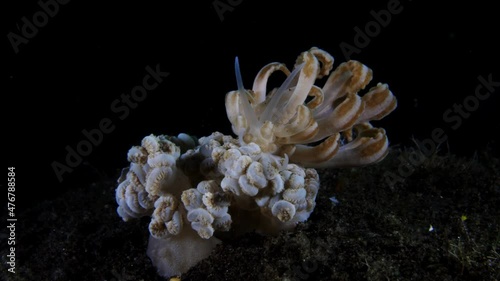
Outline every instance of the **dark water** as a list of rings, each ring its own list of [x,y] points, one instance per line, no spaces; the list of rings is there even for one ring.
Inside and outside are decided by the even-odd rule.
[[[335,66],[349,59],[359,60],[371,68],[374,74],[373,83],[386,82],[398,100],[398,109],[373,125],[385,128],[393,148],[405,148],[418,143],[422,147],[434,146],[441,155],[450,154],[470,158],[482,153],[498,157],[499,104],[500,80],[496,11],[491,5],[450,3],[429,4],[418,1],[378,1],[370,3],[341,1],[328,6],[318,1],[283,2],[270,4],[263,1],[221,1],[200,3],[129,3],[111,4],[69,1],[35,2],[9,7],[4,27],[6,85],[2,110],[5,167],[16,167],[17,212],[24,211],[44,200],[50,200],[94,182],[116,178],[121,168],[127,165],[126,151],[150,133],[176,135],[181,132],[204,136],[216,131],[231,133],[224,106],[224,95],[236,87],[233,66],[234,57],[239,56],[244,85],[250,87],[258,70],[267,63],[277,61],[291,67],[299,53],[315,45],[335,56]]]

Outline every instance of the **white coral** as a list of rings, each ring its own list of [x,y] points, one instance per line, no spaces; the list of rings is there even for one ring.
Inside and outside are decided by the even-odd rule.
[[[132,218],[137,218],[142,216],[151,215],[154,208],[154,203],[159,197],[172,193],[179,193],[179,189],[183,189],[182,185],[186,183],[187,179],[182,174],[177,172],[176,162],[180,155],[180,148],[170,141],[164,136],[158,136],[151,135],[143,138],[141,146],[135,146],[130,149],[128,153],[127,158],[131,163],[129,168],[123,170],[122,175],[118,181],[119,184],[116,190],[116,200],[118,204],[117,213],[126,221]]]
[[[183,133],[177,136],[147,135],[138,146],[132,147],[126,156],[131,165],[123,171],[116,189],[117,213],[124,221],[145,216],[151,216],[148,254],[163,276],[180,275],[210,253],[219,241],[216,237],[218,232],[228,231],[233,227],[239,231],[253,230],[263,233],[273,233],[294,228],[298,223],[306,221],[314,209],[319,186],[319,175],[312,167],[358,166],[376,162],[382,159],[387,152],[388,141],[384,130],[373,128],[369,122],[383,118],[396,107],[397,102],[386,84],[378,84],[361,97],[357,93],[366,87],[372,77],[371,69],[354,60],[343,64],[332,72],[333,57],[316,47],[300,54],[291,72],[284,64],[274,63],[268,64],[258,73],[251,90],[244,89],[237,59],[235,65],[238,89],[226,94],[226,111],[237,138],[217,132],[198,140]],[[277,71],[285,73],[288,77],[279,88],[267,91],[267,82],[271,74]],[[322,88],[314,85],[315,80],[329,75]]]
[[[314,202],[319,186],[319,177],[314,169],[306,169],[294,164],[289,164],[286,156],[282,157],[263,152],[259,148],[254,142],[237,147],[232,145],[233,141],[231,138],[225,138],[225,142],[216,134],[214,137],[220,140],[219,145],[213,145],[211,137],[199,139],[202,147],[212,143],[211,147],[205,147],[206,151],[212,149],[214,164],[218,166],[222,177],[220,184],[221,190],[233,196],[234,208],[250,211],[255,211],[258,215],[257,231],[267,233],[274,233],[280,230],[293,228],[295,224],[306,220],[314,208]],[[282,202],[275,206],[279,200],[286,202],[287,206],[293,206],[293,208],[286,208]]]
[[[137,218],[151,214],[154,202],[157,198],[151,195],[147,192],[143,183],[145,183],[144,173],[137,172],[137,170],[142,171],[142,167],[139,167],[138,164],[132,163],[130,169],[128,168],[123,171],[126,175],[119,182],[119,184],[115,192],[116,198],[118,205],[117,211],[124,221],[126,221],[132,218]]]
[[[228,198],[223,192],[216,181],[212,180],[208,180],[206,181],[202,181],[198,184],[196,189],[192,188],[184,191],[181,197],[183,203],[188,212],[187,215],[187,220],[191,223],[191,227],[198,232],[199,236],[205,239],[212,237],[215,230],[228,231],[231,223],[231,217],[228,213],[228,209],[230,202]]]
[[[152,219],[149,225],[149,229],[152,236],[156,238],[165,238],[169,236],[179,234],[182,230],[183,225],[183,221],[181,215],[182,209],[179,208],[179,203],[176,198],[170,195],[162,196],[154,203],[155,210],[152,215]]]

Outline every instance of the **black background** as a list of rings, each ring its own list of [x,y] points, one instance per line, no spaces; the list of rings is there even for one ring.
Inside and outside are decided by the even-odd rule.
[[[386,9],[389,1],[232,1],[234,8],[224,12],[222,22],[214,6],[215,1],[154,1],[104,3],[73,0],[59,7],[59,12],[15,53],[8,37],[9,32],[20,34],[24,17],[32,21],[33,15],[42,9],[36,1],[24,1],[3,9],[4,79],[2,110],[2,131],[5,175],[9,166],[16,166],[17,200],[21,209],[64,192],[107,178],[115,178],[120,168],[127,166],[126,151],[150,133],[175,135],[181,132],[204,136],[216,130],[227,134],[231,133],[224,106],[224,95],[236,87],[233,64],[235,55],[239,57],[245,85],[249,89],[255,75],[262,66],[273,61],[284,62],[291,68],[298,54],[313,46],[322,47],[336,58],[335,66],[346,60],[340,47],[342,42],[354,46],[355,27],[362,29],[374,19],[371,12]],[[443,2],[439,4],[402,0],[400,13],[392,15],[390,23],[381,29],[360,52],[351,56],[369,66],[374,72],[373,83],[387,82],[399,101],[399,107],[383,120],[372,124],[385,128],[392,145],[412,145],[412,138],[427,139],[434,128],[443,128],[449,140],[441,146],[441,151],[468,157],[489,145],[498,153],[496,132],[500,129],[498,107],[500,90],[493,93],[454,131],[443,119],[443,112],[474,94],[479,75],[500,81],[498,31],[498,16],[495,7],[477,1],[473,3]],[[57,178],[51,165],[56,161],[65,165],[66,145],[75,148],[83,139],[82,130],[97,129],[102,118],[111,118],[115,127],[71,173],[64,173],[62,183]],[[133,87],[141,84],[148,65],[154,68],[158,64],[169,76],[122,120],[109,107],[122,93],[129,94]],[[276,74],[276,82],[283,78]],[[5,190],[6,178],[1,184]]]

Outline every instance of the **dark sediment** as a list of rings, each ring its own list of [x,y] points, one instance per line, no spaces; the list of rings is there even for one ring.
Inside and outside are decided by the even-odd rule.
[[[397,175],[401,164],[399,156],[416,155],[417,151],[409,149],[404,151],[394,149],[382,163],[368,167],[319,171],[322,183],[315,210],[307,222],[300,224],[293,232],[284,232],[274,238],[251,233],[227,239],[215,249],[212,255],[182,276],[182,280],[465,280],[500,280],[500,186],[499,161],[481,153],[473,159],[464,159],[449,155],[428,157],[400,182],[390,186],[383,174],[391,172]],[[149,217],[125,223],[118,217],[114,200],[115,180],[111,179],[67,192],[55,199],[38,204],[19,216],[17,227],[16,274],[6,272],[7,244],[2,242],[1,255],[5,270],[1,272],[2,280],[165,280],[159,277],[146,254]],[[329,199],[334,196],[338,204]]]

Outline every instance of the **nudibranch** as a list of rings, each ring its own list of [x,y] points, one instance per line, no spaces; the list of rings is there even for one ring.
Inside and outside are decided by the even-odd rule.
[[[377,162],[384,158],[387,153],[388,141],[385,130],[372,127],[369,121],[382,119],[397,107],[397,101],[387,85],[379,83],[361,97],[358,93],[365,88],[372,78],[372,70],[358,61],[350,61],[343,63],[330,74],[333,66],[334,57],[322,50],[314,47],[299,55],[291,72],[283,63],[271,63],[263,67],[256,76],[251,90],[244,89],[237,58],[235,62],[238,89],[226,94],[226,110],[234,132],[242,144],[257,143],[264,152],[280,155],[288,155],[290,161],[308,167],[343,167],[364,165]],[[288,76],[280,87],[267,92],[267,83],[270,75],[278,70]],[[314,86],[315,81],[329,75],[323,87]],[[311,143],[318,144],[312,147]]]
[[[128,153],[129,168],[124,168],[116,189],[117,214],[125,221],[146,216],[152,217],[149,226],[150,237],[147,253],[162,276],[179,276],[208,255],[221,240],[216,235],[221,232],[232,230],[236,232],[252,231],[267,234],[293,229],[298,223],[306,221],[315,208],[315,201],[320,185],[319,176],[315,168],[360,166],[380,161],[387,154],[388,140],[384,130],[372,127],[371,121],[381,119],[396,108],[397,101],[386,84],[377,84],[360,97],[359,92],[365,88],[372,79],[372,70],[357,61],[349,61],[340,65],[332,73],[333,57],[321,49],[312,48],[298,57],[291,72],[283,63],[270,63],[259,71],[250,90],[244,88],[237,58],[235,62],[237,89],[226,94],[226,112],[237,138],[217,132],[198,139],[182,133],[177,136],[151,135],[144,137],[140,145],[132,147]],[[268,91],[267,86],[270,75],[278,71],[283,72],[287,77],[280,87]],[[322,87],[315,85],[316,80],[329,76]]]

